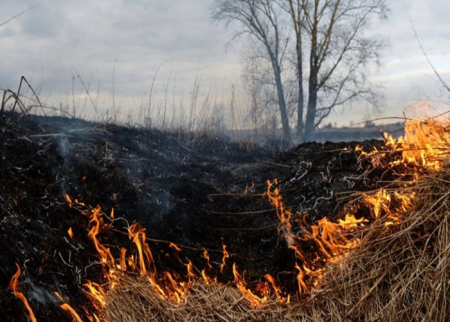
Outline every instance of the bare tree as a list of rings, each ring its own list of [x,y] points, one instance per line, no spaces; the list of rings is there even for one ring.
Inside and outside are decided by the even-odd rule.
[[[301,139],[303,132],[303,123],[304,101],[303,78],[303,32],[304,19],[303,10],[303,0],[282,0],[280,3],[281,7],[285,9],[288,13],[290,17],[293,26],[296,43],[295,47],[296,59],[296,69],[298,85],[297,114],[297,137]]]
[[[358,97],[363,98],[375,105],[377,101],[377,95],[366,83],[368,65],[373,62],[379,63],[379,54],[384,45],[382,39],[366,37],[364,32],[368,29],[372,20],[375,16],[386,17],[387,11],[387,4],[385,0],[301,0],[296,2],[297,12],[299,5],[303,16],[300,21],[308,37],[308,43],[310,51],[309,56],[308,101],[305,123],[304,138],[308,142],[313,136],[315,128],[328,116],[333,108],[346,103]],[[319,102],[319,93],[323,94]]]
[[[289,120],[286,105],[286,99],[281,76],[283,58],[289,43],[281,34],[283,15],[287,15],[291,32],[295,39],[295,72],[297,76],[298,95],[297,104],[297,137],[306,141],[313,139],[314,131],[335,107],[346,104],[356,99],[364,99],[376,108],[381,96],[367,80],[371,64],[379,65],[379,55],[385,44],[382,38],[366,36],[374,17],[386,17],[388,11],[387,0],[216,0],[212,10],[212,16],[215,21],[225,21],[227,25],[234,21],[239,21],[245,30],[235,35],[248,34],[263,45],[271,62],[285,139],[290,138]],[[307,80],[307,95],[306,118],[304,118],[305,96],[304,86]]]
[[[233,39],[235,39],[245,34],[256,40],[262,44],[269,58],[272,69],[277,93],[277,97],[284,137],[284,141],[289,144],[292,142],[284,92],[282,78],[282,62],[287,46],[287,38],[282,36],[282,25],[279,20],[280,15],[280,11],[275,2],[268,0],[216,0],[211,10],[212,17],[214,21],[224,21],[227,26],[232,22],[239,22],[243,28],[242,32],[237,33]]]
[[[275,119],[278,125],[280,124],[278,97],[272,65],[263,45],[258,40],[249,39],[241,55],[241,62],[243,66],[242,71],[242,75],[246,88],[252,99],[250,112],[247,118],[251,118],[253,127],[263,129],[268,129],[268,123],[270,119],[271,125]],[[286,80],[283,80],[283,91],[285,98],[286,96]],[[288,101],[285,99],[288,116],[289,117]]]

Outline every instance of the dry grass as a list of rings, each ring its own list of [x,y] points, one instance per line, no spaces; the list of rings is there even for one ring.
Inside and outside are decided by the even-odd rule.
[[[385,229],[383,217],[369,227],[362,242],[341,265],[335,265],[329,268],[323,280],[323,291],[316,296],[323,304],[323,311],[329,313],[333,320],[342,320],[347,319],[358,320],[411,321],[445,321],[445,317],[450,315],[450,283],[450,168],[445,168],[439,172],[426,176],[415,185],[414,189],[417,193],[413,207],[403,214],[401,224]]]
[[[154,291],[145,278],[139,278],[127,276],[122,281],[119,287],[109,294],[106,308],[103,315],[104,321],[216,321],[323,321],[323,314],[320,310],[306,309],[307,306],[315,306],[314,303],[299,303],[288,305],[282,305],[273,300],[269,301],[265,306],[256,308],[233,286],[215,284],[207,285],[201,281],[197,281],[192,284],[187,298],[184,304],[178,305],[166,300],[161,299]]]
[[[385,227],[386,218],[382,217],[365,229],[360,245],[345,258],[328,266],[319,289],[313,292],[309,301],[287,305],[278,304],[274,300],[261,308],[253,308],[237,289],[231,286],[216,285],[208,286],[200,281],[194,282],[183,305],[177,305],[160,298],[144,278],[124,277],[119,286],[109,293],[106,307],[102,314],[106,321],[213,321],[354,321],[358,320],[377,321],[445,321],[446,316],[450,315],[450,168],[446,166],[438,172],[425,176],[411,188],[417,193],[413,207],[402,214],[401,224]]]

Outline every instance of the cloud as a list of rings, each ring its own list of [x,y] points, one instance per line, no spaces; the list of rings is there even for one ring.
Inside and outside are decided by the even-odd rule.
[[[8,50],[3,53],[11,63],[7,66],[1,66],[0,86],[14,81],[23,74],[39,79],[44,79],[55,72],[60,75],[60,86],[71,89],[72,65],[85,77],[95,74],[97,80],[107,88],[111,88],[112,69],[116,60],[116,75],[125,75],[115,83],[131,84],[123,88],[131,91],[136,88],[147,87],[159,65],[168,59],[172,59],[182,65],[182,72],[191,67],[190,74],[195,74],[196,69],[211,66],[216,71],[218,65],[223,65],[238,69],[238,59],[231,65],[223,46],[230,35],[221,27],[212,25],[208,15],[208,7],[211,1],[183,0],[159,1],[155,0],[111,1],[107,0],[91,1],[84,0],[72,1],[46,0],[41,6],[23,15],[8,25],[8,29],[0,29],[0,45]],[[20,6],[15,2],[7,1],[13,5],[2,11],[8,17],[37,3],[33,1],[23,1]],[[130,91],[129,95],[137,95]],[[15,35],[13,40],[10,35]]]
[[[414,33],[414,28],[420,39],[426,54],[442,77],[450,83],[448,58],[450,53],[450,34],[447,21],[450,14],[450,8],[444,1],[438,0],[423,1],[415,0],[407,0],[390,2],[391,14],[389,18],[375,27],[373,32],[389,38],[390,46],[384,55],[384,63],[381,70],[373,80],[384,85],[386,99],[384,112],[401,116],[404,109],[413,102],[425,98],[432,98],[443,94],[442,87],[422,51]]]
[[[46,10],[48,9],[41,6],[31,10],[34,12],[26,16],[22,19],[18,19],[21,28],[21,32],[30,40],[36,40],[42,38],[51,38],[58,39],[65,28],[65,22],[64,18],[59,10],[55,9]]]

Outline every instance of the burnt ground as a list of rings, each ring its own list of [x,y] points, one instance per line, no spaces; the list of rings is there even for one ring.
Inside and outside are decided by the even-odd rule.
[[[280,189],[286,203],[296,211],[309,214],[308,221],[312,223],[325,216],[336,218],[341,207],[337,197],[351,191],[362,191],[374,188],[381,174],[372,172],[371,178],[360,176],[367,168],[368,161],[358,161],[359,153],[352,151],[358,143],[307,143],[282,152],[275,152],[246,143],[234,143],[208,134],[164,133],[160,131],[91,123],[75,119],[29,116],[19,119],[15,116],[0,121],[0,321],[27,321],[26,312],[22,304],[7,287],[18,263],[23,270],[19,287],[28,299],[39,321],[71,320],[69,316],[58,307],[60,303],[52,293],[56,291],[83,316],[83,309],[91,311],[91,304],[81,288],[86,279],[102,282],[102,273],[94,247],[87,236],[88,220],[77,210],[69,207],[65,200],[65,193],[89,206],[100,205],[107,215],[113,207],[116,220],[112,229],[102,233],[99,238],[117,257],[122,246],[134,250],[126,234],[126,226],[138,221],[145,227],[158,267],[183,274],[189,258],[198,272],[207,266],[201,252],[208,249],[213,268],[209,273],[224,283],[232,281],[231,266],[235,261],[240,271],[246,270],[249,282],[256,282],[269,272],[287,289],[295,286],[295,254],[277,234],[278,221],[274,209],[263,195],[267,187],[266,181],[278,178]],[[222,261],[222,241],[230,254],[224,274],[218,272]],[[381,141],[359,142],[367,150],[381,145]],[[168,246],[171,241],[183,249],[179,254]],[[67,231],[73,229],[74,238],[70,240]]]

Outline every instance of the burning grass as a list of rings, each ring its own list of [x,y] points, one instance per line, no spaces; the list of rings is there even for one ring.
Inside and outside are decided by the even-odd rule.
[[[256,223],[252,220],[251,227],[271,221],[271,230],[266,230],[264,236],[272,236],[274,242],[271,247],[262,248],[268,239],[253,236],[245,232],[240,235],[232,235],[236,228],[221,231],[222,227],[238,227],[244,223],[242,215],[222,218],[216,212],[202,211],[208,203],[221,207],[227,204],[218,197],[226,200],[216,187],[221,177],[214,177],[215,188],[204,202],[202,207],[188,210],[196,216],[180,223],[196,226],[195,243],[187,243],[172,233],[165,239],[148,239],[146,232],[154,238],[158,225],[151,227],[127,216],[116,219],[114,213],[107,215],[99,207],[91,208],[80,202],[66,198],[70,211],[65,216],[73,219],[60,229],[71,251],[66,260],[58,252],[63,264],[77,273],[76,285],[83,285],[84,305],[67,296],[70,290],[56,295],[58,308],[67,318],[111,321],[184,320],[202,321],[211,320],[235,321],[250,320],[304,321],[343,320],[443,320],[449,313],[449,247],[448,202],[450,179],[449,153],[450,141],[446,124],[429,121],[407,123],[407,136],[396,141],[386,134],[384,147],[369,152],[333,148],[332,159],[316,156],[316,165],[302,160],[293,151],[305,151],[306,145],[290,152],[298,162],[297,168],[283,167],[288,174],[278,183],[268,181],[264,204],[269,207],[267,199],[276,210]],[[43,310],[30,295],[27,284],[18,285],[19,271],[11,281],[13,293],[22,300],[21,310],[28,304],[29,317],[34,310],[37,318],[43,315]],[[301,199],[282,198],[279,188],[286,194],[292,188],[290,195],[315,192],[314,197],[296,207],[288,207]],[[81,244],[91,251],[84,259],[95,271],[87,276],[77,267],[86,267],[85,262],[77,263],[77,258],[86,254],[79,242],[89,239],[89,245]],[[174,208],[173,216],[185,209],[192,190],[206,185],[196,175],[196,186],[187,185],[189,193],[181,199],[182,208]],[[217,242],[214,248],[200,242],[202,235],[206,230]],[[341,210],[338,214],[315,206],[324,201]],[[120,216],[135,203],[131,202],[113,207]],[[351,189],[357,191],[361,181],[364,188],[361,192],[341,194]],[[253,257],[254,248],[261,248],[262,257]],[[263,191],[263,186],[252,186],[250,190]],[[172,197],[181,191],[176,186],[171,192]],[[32,277],[30,267],[21,266],[29,271],[23,275]],[[229,232],[222,238],[213,232]],[[87,174],[89,178],[102,178],[94,173]],[[242,197],[250,199],[247,187]],[[82,186],[88,187],[82,172]],[[206,189],[200,189],[197,193],[206,194]],[[243,165],[241,171],[249,169],[248,165]],[[7,219],[16,218],[13,212]],[[74,274],[66,273],[68,280]],[[78,193],[73,196],[85,199]]]
[[[450,313],[449,301],[450,261],[450,230],[449,221],[450,215],[449,200],[450,168],[446,167],[440,171],[424,177],[412,188],[417,194],[413,207],[401,214],[401,223],[386,227],[387,217],[382,217],[366,229],[363,239],[358,247],[342,262],[331,265],[325,272],[321,289],[316,292],[315,299],[323,303],[322,309],[332,317],[338,319],[342,318],[399,321],[421,320],[432,321],[443,321]]]
[[[108,301],[103,314],[105,321],[147,321],[151,320],[160,321],[313,321],[311,320],[322,321],[322,311],[307,309],[308,303],[296,303],[288,305],[281,304],[274,298],[268,299],[264,305],[257,308],[232,285],[206,284],[202,281],[198,280],[192,284],[189,293],[184,303],[180,305],[161,299],[143,277],[126,276],[117,288],[108,295]]]
[[[262,306],[257,308],[234,287],[218,284],[206,285],[201,279],[192,284],[184,302],[180,305],[160,298],[144,277],[124,276],[116,288],[109,292],[103,316],[106,321],[145,321],[151,319],[171,321],[208,321],[212,320],[231,321],[265,320],[280,321],[303,320],[307,321],[342,320],[369,320],[408,321],[412,320],[443,321],[450,315],[450,282],[450,167],[445,166],[441,171],[425,177],[408,190],[417,192],[414,206],[403,213],[401,223],[394,225],[385,225],[390,219],[386,216],[382,216],[364,229],[364,236],[358,245],[348,256],[328,265],[324,271],[320,286],[312,292],[311,298],[306,301],[293,303],[289,305],[280,304],[275,298],[271,298]]]
[[[373,167],[401,167],[405,172],[395,181],[391,182],[389,190],[381,189],[368,194],[357,193],[353,196],[356,201],[349,203],[347,209],[356,204],[364,204],[371,209],[373,220],[370,225],[356,226],[359,238],[351,247],[350,252],[335,254],[328,264],[319,268],[315,267],[311,274],[316,278],[309,298],[286,305],[274,296],[268,298],[262,305],[230,286],[217,284],[209,285],[198,279],[191,286],[182,304],[175,304],[161,298],[143,277],[125,276],[115,289],[109,292],[103,315],[106,321],[144,321],[150,318],[171,321],[189,320],[196,321],[220,320],[229,321],[266,320],[280,321],[301,320],[313,321],[356,320],[369,320],[408,321],[413,320],[444,321],[446,316],[450,316],[450,191],[450,166],[447,159],[449,140],[445,141],[444,135],[449,136],[444,128],[430,122],[433,127],[430,135],[422,133],[421,143],[416,138],[406,137],[398,141],[388,140],[386,146],[391,148],[391,152],[403,152],[402,163],[386,159],[386,154],[380,152],[365,154],[374,160]],[[283,236],[295,251],[301,255],[291,238],[298,239],[291,231],[291,214],[280,205],[279,216]],[[311,234],[319,246],[334,249],[325,242],[325,226],[320,226],[321,234]],[[426,148],[413,152],[413,139],[416,148],[422,146],[424,140],[435,140],[435,151],[425,142]],[[415,177],[415,181],[404,181],[408,174]],[[298,268],[303,274],[311,271]]]

